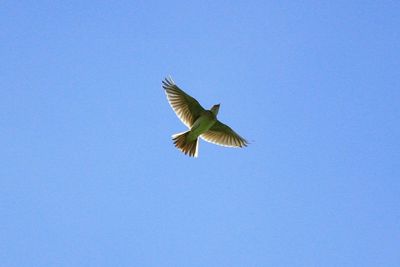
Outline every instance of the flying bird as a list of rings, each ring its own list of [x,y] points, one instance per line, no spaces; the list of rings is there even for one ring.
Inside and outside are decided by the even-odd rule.
[[[247,141],[228,126],[224,124],[217,119],[217,115],[221,104],[216,104],[209,110],[204,109],[197,100],[186,93],[175,84],[172,78],[166,78],[162,82],[162,86],[165,90],[169,102],[172,108],[178,117],[190,130],[181,133],[175,134],[172,137],[174,143],[177,148],[187,155],[194,157],[198,157],[198,151],[199,137],[208,142],[227,147],[245,147],[249,144]]]

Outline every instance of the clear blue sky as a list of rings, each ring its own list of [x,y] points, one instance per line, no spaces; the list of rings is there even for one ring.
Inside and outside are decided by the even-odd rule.
[[[186,266],[364,266],[400,267],[400,3],[396,1],[206,1],[197,4],[184,1],[3,1],[0,6],[0,266]],[[247,149],[228,149],[201,141],[198,159],[188,158],[173,147],[171,135],[186,129],[170,108],[160,82],[167,75],[171,75],[177,84],[208,108],[221,102],[219,118],[252,142]]]

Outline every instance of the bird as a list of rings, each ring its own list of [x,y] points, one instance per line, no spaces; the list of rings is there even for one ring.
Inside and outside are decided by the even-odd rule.
[[[245,147],[248,145],[248,141],[242,137],[229,127],[217,119],[217,115],[219,111],[220,104],[213,105],[210,110],[204,109],[197,100],[186,93],[175,84],[171,77],[163,79],[162,86],[164,88],[168,102],[178,117],[189,129],[186,131],[172,135],[172,139],[175,146],[177,148],[186,155],[190,157],[198,157],[199,137],[208,142],[227,147]]]

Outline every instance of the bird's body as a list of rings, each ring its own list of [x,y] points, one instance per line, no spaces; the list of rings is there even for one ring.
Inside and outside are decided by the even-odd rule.
[[[196,119],[190,130],[190,133],[188,137],[190,139],[195,139],[205,132],[206,132],[215,124],[216,120],[216,116],[210,111],[206,110],[201,113],[200,117]]]
[[[175,85],[172,79],[166,79],[163,82],[163,87],[165,90],[169,101],[176,114],[189,129],[188,131],[173,135],[173,140],[176,147],[186,154],[196,157],[198,156],[198,138],[200,137],[205,140],[219,145],[233,147],[242,147],[247,146],[248,142],[236,133],[228,126],[218,121],[217,116],[220,106],[219,104],[215,105],[209,110],[205,110],[197,101]]]

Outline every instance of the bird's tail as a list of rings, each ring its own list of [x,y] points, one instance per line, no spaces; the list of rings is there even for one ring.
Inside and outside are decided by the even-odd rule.
[[[173,141],[176,147],[184,153],[192,157],[197,157],[198,155],[198,138],[192,141],[188,141],[187,138],[189,131],[185,132],[176,134],[172,136]]]

